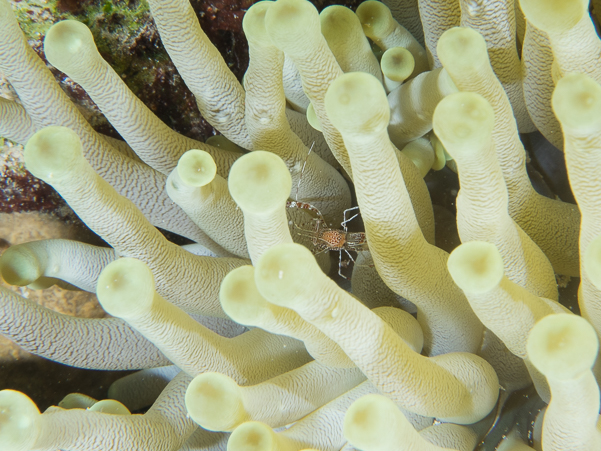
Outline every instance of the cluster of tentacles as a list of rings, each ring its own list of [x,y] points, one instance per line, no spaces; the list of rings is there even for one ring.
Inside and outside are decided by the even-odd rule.
[[[46,35],[43,48],[48,61],[84,88],[125,141],[96,133],[69,100],[23,36],[7,0],[0,0],[0,68],[19,96],[19,103],[0,99],[0,135],[24,145],[27,170],[56,189],[88,227],[110,244],[110,249],[60,239],[13,245],[0,258],[1,275],[10,285],[44,287],[54,284],[95,293],[110,318],[84,319],[60,315],[0,287],[0,333],[34,354],[84,369],[141,370],[116,382],[102,402],[74,393],[43,413],[23,392],[0,390],[0,448],[7,450],[302,450],[473,450],[495,427],[501,403],[513,392],[532,385],[548,406],[528,435],[509,428],[499,449],[592,450],[600,448],[597,354],[601,315],[601,46],[585,0],[450,0],[364,1],[355,12],[338,5],[319,11],[307,0],[259,1],[246,12],[243,24],[251,58],[242,86],[201,30],[189,0],[148,0],[164,45],[196,100],[202,116],[222,134],[203,144],[172,131],[135,97],[99,54],[88,27],[76,21],[57,22]],[[519,134],[537,131],[564,153],[576,206],[535,192],[526,172],[527,156]],[[354,188],[368,240],[359,250],[340,241],[339,250],[357,250],[349,292],[327,276],[330,260],[321,250],[338,247],[320,242],[323,223],[335,229],[350,205]],[[447,166],[458,172],[457,228],[462,244],[450,254],[435,245],[434,212],[424,175]],[[555,274],[580,278],[579,315],[560,304]],[[156,226],[196,242],[181,247],[167,241]]]

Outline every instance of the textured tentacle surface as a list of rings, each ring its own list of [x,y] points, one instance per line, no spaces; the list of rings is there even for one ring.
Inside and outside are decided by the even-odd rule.
[[[475,449],[534,449],[517,437],[538,439],[526,412],[542,400],[550,402],[543,423],[542,451],[598,450],[600,365],[594,366],[601,318],[601,242],[599,193],[600,41],[596,32],[600,1],[579,0],[391,0],[389,5],[368,1],[356,9],[300,0],[248,3],[150,0],[150,11],[144,2],[34,2],[0,0],[0,72],[12,85],[11,100],[0,100],[0,135],[26,144],[25,161],[34,174],[49,182],[113,250],[55,241],[25,243],[9,249],[0,257],[0,269],[7,282],[29,286],[22,293],[56,283],[61,287],[95,290],[112,318],[82,319],[61,315],[0,288],[0,332],[28,351],[68,365],[98,369],[143,369],[115,383],[109,394],[135,410],[154,404],[145,415],[131,414],[119,402],[74,395],[42,414],[27,396],[11,390],[0,391],[0,449],[260,451],[291,450],[350,451],[342,418],[357,396],[379,392],[389,404],[353,424],[370,438],[359,449]],[[220,134],[202,143],[175,133],[152,115],[167,119],[178,105],[154,103],[144,106],[123,87],[121,68],[131,62],[151,84],[138,92],[167,91],[178,86],[160,84],[179,75],[195,96],[202,115]],[[46,56],[74,78],[55,79],[26,41],[41,43],[38,36],[24,37],[11,11],[15,10],[26,34],[41,30],[28,9],[82,17],[52,9],[73,6],[84,8],[101,60],[85,27],[70,21],[57,24],[47,36]],[[565,151],[569,178],[578,206],[536,194],[538,170],[558,198],[567,199],[567,179],[559,190],[538,145],[542,136],[525,136],[528,116],[546,139]],[[130,144],[97,133],[59,88],[78,80]],[[135,37],[136,55],[116,56],[104,38],[131,31],[131,5],[147,19]],[[557,290],[553,272],[580,279],[579,308],[565,309],[570,290]],[[183,164],[167,179],[180,157],[193,147],[212,153],[211,164]],[[179,73],[164,72],[154,30],[148,10]],[[100,270],[134,262],[146,268],[141,279],[116,270],[98,278]],[[184,248],[169,242],[154,227],[172,231],[197,242]],[[227,65],[246,60],[245,41],[249,43],[250,67],[243,80],[235,79],[244,69]],[[216,49],[229,40],[236,50],[222,57]],[[485,112],[471,101],[480,94],[491,107]],[[216,32],[223,39],[214,46],[207,37]],[[138,51],[152,57],[139,66]],[[119,406],[111,415],[93,410]],[[245,260],[228,257],[250,255],[255,269]],[[444,109],[446,124],[435,118]],[[497,252],[472,252],[475,246]],[[498,448],[501,435],[511,437]],[[525,387],[529,395],[511,392]]]

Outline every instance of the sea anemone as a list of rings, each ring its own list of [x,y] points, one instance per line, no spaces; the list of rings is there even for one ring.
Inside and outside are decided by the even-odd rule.
[[[200,27],[189,0],[148,0],[150,9],[166,49],[205,118],[222,136],[206,143],[173,131],[136,97],[98,51],[91,31],[77,20],[58,21],[45,35],[44,50],[49,62],[83,88],[125,141],[97,133],[64,94],[45,65],[28,45],[6,0],[0,0],[0,67],[20,98],[0,103],[1,132],[24,147],[26,169],[54,188],[87,226],[110,245],[106,248],[67,240],[40,241],[11,246],[0,258],[1,277],[14,286],[60,286],[94,292],[109,317],[98,319],[68,318],[0,287],[0,332],[28,351],[67,365],[102,370],[140,370],[115,382],[103,402],[74,393],[42,413],[26,394],[13,390],[0,390],[0,443],[4,449],[141,450],[400,449],[474,449],[478,446],[537,447],[547,451],[598,448],[599,391],[595,363],[601,326],[601,220],[598,216],[601,130],[601,45],[585,0],[416,1],[386,4],[367,0],[354,11],[335,4],[320,12],[307,0],[262,1],[249,8],[242,21],[251,59],[241,84]],[[538,194],[527,173],[527,132],[563,150],[576,205]],[[444,246],[432,201],[438,189],[429,190],[423,175],[443,168],[460,179],[455,214],[460,246]],[[560,304],[557,278],[580,277],[579,313]],[[539,427],[521,427],[525,411],[536,411],[548,402]],[[355,198],[365,229],[348,231]],[[183,247],[168,240],[156,226],[194,242]]]

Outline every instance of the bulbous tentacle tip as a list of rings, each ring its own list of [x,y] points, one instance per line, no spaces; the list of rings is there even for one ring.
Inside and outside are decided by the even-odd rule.
[[[552,98],[552,106],[555,114],[562,126],[564,132],[586,136],[592,133],[601,131],[601,86],[588,75],[575,73],[567,75],[559,80],[556,85]]]
[[[446,149],[454,159],[459,159],[463,153],[479,152],[482,146],[490,144],[492,140],[492,132],[494,125],[494,112],[488,101],[478,94],[467,92],[459,92],[448,96],[441,100],[436,107],[433,117],[433,125],[434,131]]]
[[[131,413],[127,407],[119,401],[112,399],[105,399],[99,401],[95,403],[90,407],[87,410],[100,413],[114,415],[125,415],[123,416],[131,415]]]
[[[11,285],[22,286],[28,285],[39,279],[43,274],[43,270],[37,257],[32,251],[24,247],[18,246],[13,246],[6,250],[0,257],[0,273],[5,281]]]
[[[247,11],[244,16],[242,25],[245,35],[249,41],[251,40],[260,45],[271,45],[271,38],[270,38],[265,25],[265,18],[270,7],[276,3],[272,1],[261,1],[252,5]]]
[[[437,44],[437,53],[442,64],[452,77],[461,77],[462,73],[468,70],[476,69],[485,64],[489,64],[488,53],[486,42],[482,35],[478,31],[465,27],[453,27],[442,34]]]
[[[592,325],[586,320],[580,316],[568,314],[549,315],[538,321],[530,333],[527,342],[527,353],[530,360],[537,369],[548,378],[563,380],[570,380],[578,378],[585,372],[591,369],[596,359],[599,347],[598,337]]]
[[[255,273],[255,280],[257,288],[267,301],[285,307],[290,307],[295,304],[301,294],[309,294],[312,289],[319,285],[319,274],[323,275],[312,253],[304,246],[294,243],[287,243],[275,246],[266,251],[257,263]]]
[[[382,71],[385,76],[391,80],[401,83],[407,79],[412,74],[415,67],[415,59],[409,50],[408,50],[403,47],[392,47],[384,52],[380,62]]]
[[[322,34],[325,36],[327,40],[334,40],[343,36],[345,36],[339,32],[342,30],[352,30],[357,25],[361,25],[356,14],[351,9],[341,5],[330,5],[322,10],[320,14],[319,13]]]
[[[520,0],[520,7],[529,22],[536,27],[547,32],[560,32],[571,28],[588,12],[589,0]]]
[[[383,37],[390,28],[390,24],[393,18],[389,8],[384,3],[373,0],[368,0],[361,3],[356,10],[356,14],[362,25],[365,35],[371,39],[377,39]]]
[[[334,80],[328,89],[325,98],[325,106],[327,114],[335,127],[343,134],[365,134],[378,133],[387,128],[390,118],[390,109],[385,91],[381,83],[372,75],[362,72],[352,72],[343,75]]]
[[[273,43],[280,48],[285,49],[287,53],[296,49],[299,39],[305,39],[321,35],[321,31],[319,15],[318,11],[312,3],[306,0],[278,0],[269,8],[265,17],[265,27]]]
[[[219,298],[223,309],[226,314],[235,321],[241,324],[250,325],[254,325],[260,319],[262,312],[266,309],[267,302],[260,293],[257,288],[255,282],[255,268],[249,265],[245,265],[234,269],[228,273],[221,283]]]
[[[58,407],[66,410],[75,409],[87,409],[99,401],[87,395],[80,393],[70,393],[65,396],[62,400],[58,402]]]
[[[73,20],[66,20],[54,24],[48,31],[44,40],[44,52],[49,62],[58,69],[70,75],[75,71],[80,70],[84,67],[88,59],[87,55],[96,55],[98,54],[92,33],[86,25],[80,22]]]
[[[494,244],[481,241],[472,241],[463,244],[456,248],[449,256],[447,263],[448,270],[455,283],[463,290],[468,293],[472,293],[476,294],[485,293],[491,290],[499,284],[504,276],[504,270],[503,261],[499,252]]]
[[[147,265],[142,261],[132,258],[121,258],[107,265],[99,276],[97,286],[97,297],[102,307],[111,315],[122,318],[131,318],[144,313],[150,308],[155,295],[153,275]]]
[[[243,405],[241,389],[233,379],[223,374],[214,372],[208,372],[195,377],[188,386],[185,396],[185,404],[189,415],[195,422],[205,429],[213,431],[230,431],[240,424],[248,419]]]
[[[81,142],[77,134],[68,128],[56,126],[52,126],[43,128],[34,134],[28,141],[25,146],[24,157],[26,168],[35,176],[50,184],[63,178],[70,175],[72,170],[76,170],[77,166],[84,161]]]
[[[309,103],[309,104],[306,110],[306,116],[307,120],[311,126],[312,127],[316,130],[322,132],[323,132],[323,128],[321,124],[321,123],[312,103]]]
[[[227,451],[271,451],[277,448],[277,438],[275,432],[267,424],[257,421],[250,421],[242,424],[236,428],[229,438],[227,446]]]
[[[178,173],[183,183],[192,187],[201,187],[207,185],[215,178],[217,169],[215,162],[209,153],[205,151],[197,149],[191,149],[183,154],[178,161],[177,168]]]
[[[281,158],[271,152],[259,151],[254,151],[241,157],[233,164],[228,177],[228,185],[231,196],[243,211],[259,214],[273,211],[278,208],[283,208],[291,192],[292,182],[288,168]]]
[[[382,445],[386,444],[392,419],[399,419],[399,410],[393,401],[382,395],[376,394],[370,394],[362,397],[352,403],[345,414],[343,426],[343,435],[353,446],[359,449],[381,449]]]
[[[0,393],[0,442],[4,451],[27,451],[33,447],[38,434],[37,425],[37,419],[41,415],[38,408],[32,400],[24,394],[20,392],[12,390],[2,390]]]

